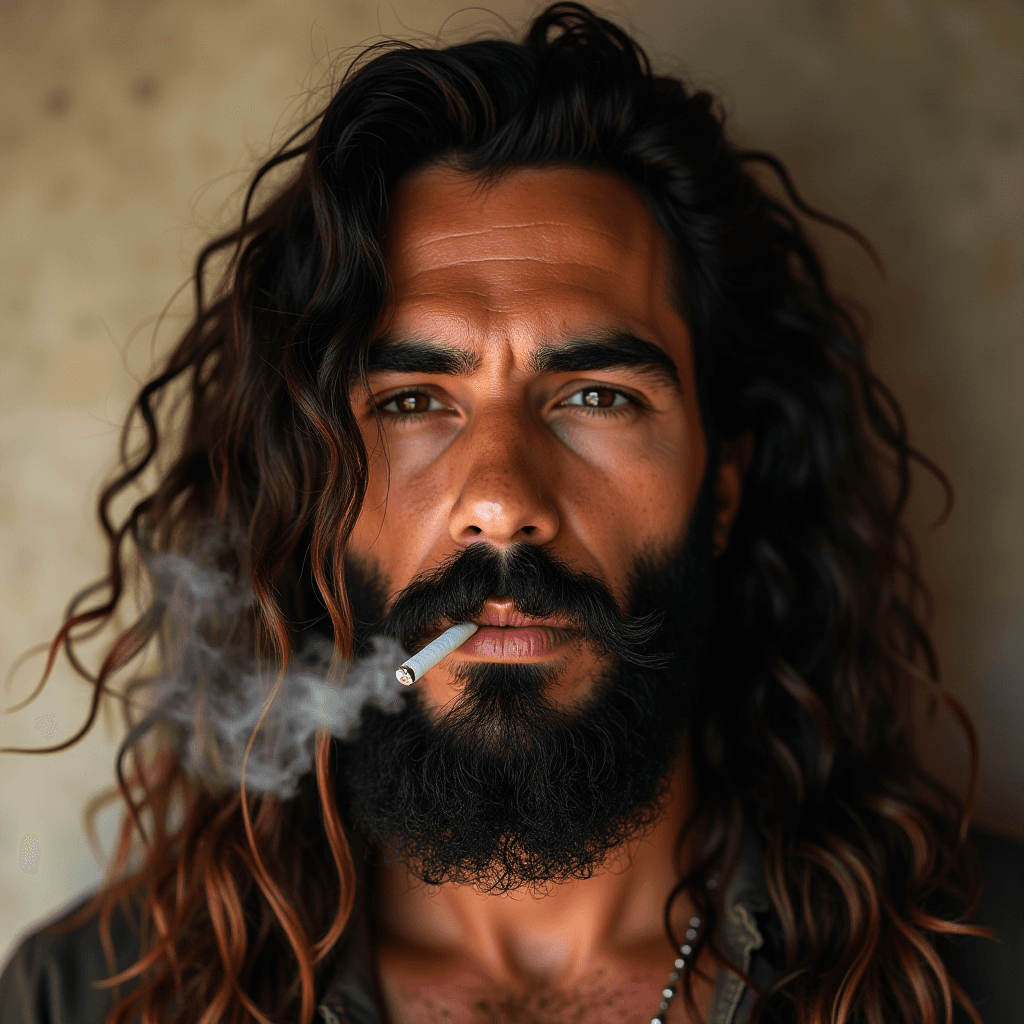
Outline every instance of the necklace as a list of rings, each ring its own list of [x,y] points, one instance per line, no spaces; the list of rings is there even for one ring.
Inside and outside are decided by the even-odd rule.
[[[693,916],[689,922],[689,927],[685,934],[686,942],[680,946],[678,957],[674,960],[673,969],[669,976],[668,983],[662,991],[662,999],[660,1003],[658,1012],[653,1018],[651,1024],[665,1024],[665,1015],[670,1004],[678,991],[680,977],[687,965],[687,958],[693,953],[691,944],[697,937],[701,924],[699,917]]]

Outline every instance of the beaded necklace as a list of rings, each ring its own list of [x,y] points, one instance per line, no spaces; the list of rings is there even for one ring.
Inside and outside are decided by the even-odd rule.
[[[687,965],[687,959],[693,952],[692,944],[697,937],[701,926],[700,917],[692,916],[689,922],[689,926],[685,934],[685,941],[680,947],[667,983],[662,992],[662,997],[657,1014],[652,1019],[651,1024],[665,1024],[665,1015],[669,1006],[679,990],[679,980]],[[719,879],[717,872],[707,881],[707,889],[712,890],[717,888]]]
[[[658,1012],[652,1019],[651,1024],[665,1024],[665,1015],[671,1003],[678,991],[680,977],[687,965],[687,958],[693,953],[691,944],[697,937],[701,924],[699,917],[693,916],[689,922],[689,927],[685,934],[686,941],[679,947],[679,954],[675,960],[666,986],[662,991],[662,999],[660,1003]]]

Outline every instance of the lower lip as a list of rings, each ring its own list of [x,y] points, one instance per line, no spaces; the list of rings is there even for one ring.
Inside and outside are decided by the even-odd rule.
[[[551,627],[536,626],[532,627],[497,627],[483,626],[457,650],[456,655],[470,655],[494,660],[509,661],[520,661],[530,659],[540,659],[549,657],[565,644],[568,638],[566,631]]]

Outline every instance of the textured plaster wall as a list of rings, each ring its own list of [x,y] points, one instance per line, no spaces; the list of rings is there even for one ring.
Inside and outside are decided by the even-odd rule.
[[[936,602],[934,625],[946,683],[974,714],[982,743],[981,819],[1012,834],[1024,831],[1024,517],[1022,324],[1024,320],[1024,10],[1016,0],[639,0],[610,6],[639,32],[661,68],[680,71],[721,94],[738,138],[782,155],[809,201],[857,224],[876,244],[889,270],[884,282],[853,244],[830,232],[815,231],[841,290],[858,297],[874,317],[873,359],[907,410],[915,442],[947,469],[959,496],[947,525],[930,529],[941,505],[938,488],[924,478],[911,517]],[[103,549],[93,512],[95,494],[114,460],[117,428],[137,381],[174,334],[175,318],[152,343],[151,323],[181,282],[202,239],[229,218],[247,170],[300,107],[307,87],[319,83],[329,57],[382,34],[436,33],[460,5],[454,1],[182,0],[1,0],[0,5],[0,669],[53,632],[70,593],[101,574]],[[100,878],[80,821],[85,801],[111,783],[118,718],[108,709],[88,738],[67,752],[41,757],[0,755],[0,957],[18,933]],[[0,744],[41,745],[72,735],[87,710],[88,688],[60,666],[38,701],[0,720]],[[962,779],[963,745],[942,727],[927,744],[935,765],[953,780]],[[0,702],[7,707],[32,691],[39,659],[22,668]],[[518,26],[533,5],[494,1],[492,7]],[[456,17],[445,31],[453,35],[485,20],[479,12]],[[108,844],[116,813],[100,815],[100,838]]]

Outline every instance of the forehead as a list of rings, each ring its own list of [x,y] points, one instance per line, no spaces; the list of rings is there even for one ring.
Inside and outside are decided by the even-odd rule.
[[[400,184],[393,197],[386,242],[396,301],[394,329],[428,327],[431,320],[463,325],[468,333],[515,329],[529,321],[532,330],[556,335],[567,329],[612,327],[652,334],[668,319],[680,323],[671,301],[668,252],[663,233],[636,190],[615,174],[579,168],[526,168],[507,172],[489,183],[448,167],[433,167],[417,172]]]

